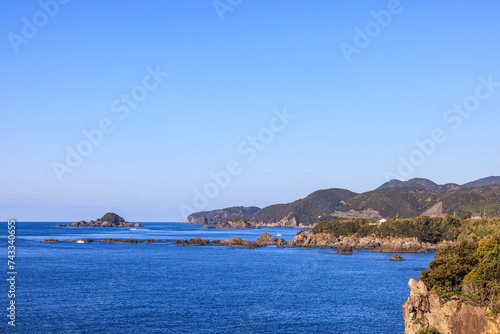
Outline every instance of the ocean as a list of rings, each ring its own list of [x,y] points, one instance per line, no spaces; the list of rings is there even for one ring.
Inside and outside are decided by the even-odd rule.
[[[1,223],[0,251],[4,278],[0,293],[0,306],[3,311],[0,332],[31,333],[386,333],[404,333],[401,304],[409,297],[408,279],[417,277],[433,258],[435,253],[401,255],[407,261],[399,262],[388,261],[393,253],[373,253],[361,250],[351,256],[332,254],[333,249],[276,248],[272,246],[254,249],[209,246],[181,247],[172,244],[173,240],[199,237],[212,240],[222,240],[237,236],[252,242],[266,231],[275,237],[278,233],[289,242],[299,230],[280,228],[266,228],[251,230],[205,230],[183,224],[165,223],[142,223],[144,227],[134,231],[129,228],[57,228],[46,222],[16,222],[15,298],[8,298],[7,223]],[[48,237],[61,240],[82,238],[145,239],[169,239],[170,243],[158,242],[150,244],[65,243],[51,244],[40,242]],[[15,299],[15,327],[8,325],[9,302]]]

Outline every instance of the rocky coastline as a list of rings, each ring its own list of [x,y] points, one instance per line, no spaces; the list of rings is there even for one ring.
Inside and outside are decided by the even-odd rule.
[[[353,236],[336,236],[330,233],[311,233],[305,230],[299,232],[289,243],[289,247],[329,248],[338,248],[349,247],[359,249],[369,250],[373,252],[398,253],[422,253],[431,251],[435,251],[453,243],[445,241],[435,244],[420,242],[415,238],[388,238],[366,237],[360,238]]]
[[[258,227],[253,225],[247,221],[243,219],[236,219],[234,220],[229,220],[225,222],[214,224],[216,225],[204,225],[199,229],[249,229],[260,228]]]
[[[236,236],[232,239],[220,240],[214,240],[202,239],[198,237],[187,240],[176,240],[172,243],[179,246],[218,246],[241,247],[250,249],[274,245],[280,248],[300,248],[304,249],[317,248],[335,248],[339,249],[333,254],[353,254],[355,249],[368,250],[374,252],[397,253],[419,253],[433,251],[451,243],[443,242],[436,245],[418,242],[415,238],[397,238],[389,239],[375,238],[337,237],[331,234],[322,233],[314,234],[307,231],[301,231],[289,242],[271,236],[268,232],[264,233],[255,241],[248,241]],[[150,243],[158,241],[158,239],[150,239],[145,241],[130,239],[117,240],[111,239],[99,239],[98,242],[115,243]],[[48,243],[58,243],[62,241],[55,239],[47,239],[41,242]],[[62,242],[77,242],[84,239],[78,239],[76,240],[67,240]],[[83,242],[92,242],[92,239],[88,239]]]

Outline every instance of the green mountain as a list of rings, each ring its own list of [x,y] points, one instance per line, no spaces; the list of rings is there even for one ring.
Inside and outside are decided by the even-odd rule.
[[[464,214],[479,213],[484,213],[488,216],[500,216],[500,185],[483,185],[485,186],[471,187],[464,187],[459,190],[445,194],[440,200],[443,204],[443,211],[449,214],[457,213],[455,214],[459,216]]]
[[[315,222],[320,215],[323,219],[344,205],[344,203],[359,194],[345,189],[334,188],[332,189],[320,190],[312,193],[305,198],[286,204],[278,204],[269,206],[256,213],[251,220],[256,223],[277,223],[285,219],[289,220],[295,218],[298,223],[307,223]]]
[[[467,183],[461,186],[464,187],[474,187],[486,185],[499,185],[500,183],[500,177],[498,176],[492,176],[484,178],[478,180]]]
[[[390,215],[402,218],[409,218],[421,215],[432,207],[438,203],[442,202],[442,213],[460,216],[464,214],[481,213],[485,212],[487,216],[500,216],[500,185],[489,185],[491,186],[467,187],[461,187],[457,189],[444,192],[441,190],[432,191],[421,188],[409,188],[405,187],[395,188],[388,188],[381,190],[376,190],[360,194],[338,209],[340,211],[354,210],[358,211],[370,208],[379,211],[382,217],[386,217]]]
[[[414,178],[407,181],[402,181],[393,179],[385,183],[375,190],[380,190],[394,188],[422,188],[426,190],[433,191],[446,191],[459,189],[461,187],[457,184],[451,183],[443,185],[439,185],[430,180],[423,178]]]
[[[420,188],[415,188],[401,187],[399,188],[388,188],[380,190],[376,190],[363,193],[353,198],[343,206],[338,208],[339,211],[346,211],[353,210],[358,211],[365,210],[370,208],[379,212],[382,217],[393,216],[397,216],[401,218],[415,217],[429,209],[438,202],[442,193],[438,191],[431,191]]]

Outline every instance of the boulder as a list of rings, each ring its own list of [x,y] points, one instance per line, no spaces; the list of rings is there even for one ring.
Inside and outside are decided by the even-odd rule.
[[[342,245],[337,251],[332,253],[333,254],[338,254],[351,255],[353,254],[353,250],[352,246],[348,245]]]

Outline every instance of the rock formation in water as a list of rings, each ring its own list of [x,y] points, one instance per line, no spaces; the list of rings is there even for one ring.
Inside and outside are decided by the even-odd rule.
[[[352,255],[353,253],[353,248],[350,246],[345,245],[341,247],[336,251],[331,254],[335,254]]]
[[[262,247],[273,245],[281,248],[285,247],[300,248],[338,248],[337,254],[352,254],[354,249],[363,249],[378,252],[411,253],[416,253],[429,251],[441,247],[438,245],[433,245],[429,246],[425,243],[418,243],[412,238],[408,238],[409,240],[399,238],[391,239],[346,237],[336,237],[332,234],[326,233],[310,233],[304,230],[299,232],[288,244],[284,239],[280,239],[273,237],[268,233],[264,233],[255,241],[247,241],[235,236],[233,239],[219,240],[215,240],[211,241],[207,239],[195,238],[188,240],[175,240],[172,244],[183,246],[206,246],[208,245],[253,248]],[[110,239],[100,239],[99,242],[116,243],[150,243],[158,241],[158,239],[151,239],[144,241],[129,239],[118,240]],[[52,239],[42,241],[46,243],[56,243],[61,241]],[[79,242],[81,239],[75,240],[67,240],[64,242]],[[91,238],[83,241],[86,242],[92,242]],[[395,257],[391,259],[397,260]]]
[[[95,220],[91,220],[90,222],[81,221],[70,224],[59,224],[53,226],[55,227],[143,227],[140,223],[133,224],[128,222],[123,218],[116,214],[111,212],[107,212],[104,216],[100,218]]]
[[[263,247],[271,245],[281,246],[285,246],[287,242],[283,239],[280,239],[273,237],[267,233],[263,233],[263,235],[256,240],[252,242],[247,241],[235,236],[233,239],[219,240],[215,240],[211,242],[207,239],[195,238],[188,240],[177,240],[173,243],[182,246],[204,246],[211,245],[218,246],[241,247],[251,249],[259,247]]]
[[[132,239],[124,239],[118,240],[106,238],[107,239],[101,239],[97,240],[98,242],[115,243],[120,243],[139,244],[148,244],[153,243],[159,241],[159,239],[138,240]]]

